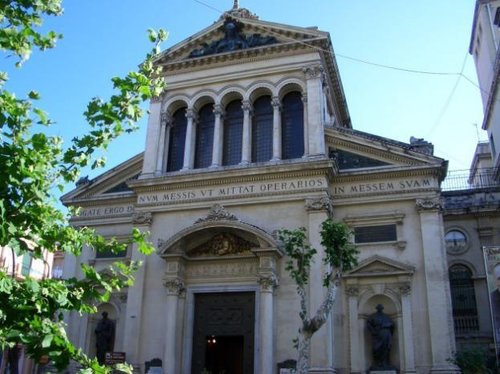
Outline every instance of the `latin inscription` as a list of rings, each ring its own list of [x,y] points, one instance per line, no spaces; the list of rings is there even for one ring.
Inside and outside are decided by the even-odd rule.
[[[385,181],[373,183],[361,183],[337,186],[332,187],[334,195],[345,195],[374,193],[395,191],[397,192],[401,192],[425,188],[437,187],[431,179],[424,178],[420,179],[412,179],[392,181]]]
[[[306,190],[311,190],[321,188],[326,188],[326,180],[317,178],[319,179],[305,179],[299,180],[249,184],[233,185],[229,186],[200,189],[193,189],[177,191],[139,195],[138,200],[138,204],[152,204],[184,201],[208,198],[230,197],[279,192],[284,192]]]
[[[93,217],[106,216],[110,216],[133,213],[134,207],[131,205],[127,205],[125,206],[116,206],[104,207],[82,208],[80,211],[78,217]]]

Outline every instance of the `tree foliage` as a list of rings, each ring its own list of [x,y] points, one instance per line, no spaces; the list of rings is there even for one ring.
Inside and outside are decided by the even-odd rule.
[[[129,243],[135,243],[139,251],[147,255],[153,250],[144,233],[134,228],[127,243],[105,238],[88,228],[73,228],[68,223],[69,215],[57,209],[54,187],[62,190],[64,185],[78,180],[82,168],[89,167],[93,169],[103,166],[105,162],[101,154],[114,139],[137,128],[137,122],[144,114],[141,104],[163,92],[164,82],[152,61],[159,51],[159,45],[166,37],[166,32],[149,30],[149,38],[154,47],[137,70],[129,73],[124,77],[114,77],[112,81],[115,92],[107,101],[95,97],[89,102],[84,115],[90,127],[88,133],[74,138],[65,146],[61,137],[45,135],[44,128],[53,123],[44,111],[35,105],[40,96],[36,91],[29,92],[26,98],[20,98],[5,89],[7,74],[0,71],[0,248],[12,251],[12,257],[28,256],[43,260],[44,251],[58,251],[79,256],[86,245],[96,251],[123,251]],[[14,277],[14,269],[0,269],[0,349],[6,349],[22,342],[31,358],[37,360],[46,355],[57,369],[64,369],[73,359],[82,368],[82,372],[111,372],[111,368],[102,367],[70,343],[66,335],[62,312],[94,313],[96,303],[108,300],[111,293],[132,284],[134,272],[140,264],[135,262],[127,264],[116,262],[105,272],[97,273],[93,267],[82,265],[83,279],[48,279],[36,280],[29,277],[21,281]],[[16,66],[20,67],[29,57],[33,49],[53,48],[60,35],[53,31],[39,32],[44,17],[62,15],[61,0],[0,0],[0,49],[15,60]],[[131,371],[126,365],[120,369]],[[73,209],[70,214],[78,214]]]
[[[327,219],[322,223],[320,232],[324,255],[322,259],[324,267],[323,285],[326,289],[326,295],[322,303],[312,316],[309,309],[307,288],[310,277],[311,265],[318,253],[316,249],[310,246],[307,241],[307,233],[305,228],[301,228],[292,230],[282,229],[278,231],[278,237],[287,256],[286,269],[297,286],[297,290],[300,300],[300,310],[299,314],[301,321],[298,337],[295,341],[295,345],[298,350],[297,373],[306,374],[309,368],[309,362],[310,340],[315,332],[319,330],[328,319],[335,300],[338,283],[343,273],[350,270],[357,265],[357,258],[358,252],[351,240],[352,235],[350,229],[343,223]]]

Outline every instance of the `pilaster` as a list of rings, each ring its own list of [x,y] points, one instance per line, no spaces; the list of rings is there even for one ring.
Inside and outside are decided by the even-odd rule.
[[[446,254],[444,244],[444,235],[443,222],[441,214],[441,203],[438,197],[427,199],[417,199],[416,204],[420,219],[422,241],[427,302],[428,308],[432,308],[428,314],[429,320],[431,349],[432,373],[456,373],[458,369],[447,361],[455,349],[454,331],[451,310],[451,303],[447,273]]]
[[[156,166],[155,175],[161,175],[165,171],[166,167],[165,161],[166,159],[166,152],[168,152],[168,142],[170,134],[170,128],[172,121],[172,117],[166,112],[161,113],[160,132],[158,139],[158,150],[156,159],[157,161]]]
[[[149,114],[147,128],[146,140],[144,158],[142,174],[146,176],[150,175],[154,175],[156,170],[160,133],[160,122],[161,102],[157,101],[151,101],[149,109]]]
[[[307,100],[307,128],[308,150],[308,155],[314,157],[325,156],[325,141],[322,117],[322,112],[323,78],[323,67],[319,64],[314,64],[302,68],[306,78]]]
[[[145,285],[145,278],[147,263],[145,255],[138,251],[137,244],[133,244],[132,261],[142,262],[143,265],[139,267],[135,274],[135,283],[128,289],[124,337],[135,337],[127,342],[127,361],[133,365],[140,364],[139,360],[141,335],[142,331],[141,321],[143,320],[142,315],[143,296]],[[138,212],[133,215],[133,225],[142,232],[149,231],[153,218],[151,212]]]
[[[168,279],[164,282],[167,292],[165,315],[166,320],[165,343],[165,351],[164,355],[165,371],[167,373],[177,373],[180,368],[177,363],[180,363],[180,358],[177,341],[177,328],[176,330],[179,303],[179,299],[182,293],[184,293],[185,289],[183,280],[179,278],[172,279]]]
[[[308,215],[308,224],[309,244],[317,250],[316,259],[311,263],[309,289],[309,300],[310,316],[314,315],[324,300],[326,293],[324,287],[322,287],[325,270],[322,259],[324,256],[324,250],[321,241],[320,229],[322,222],[328,218],[332,209],[330,199],[326,196],[323,196],[315,198],[307,199],[305,205]],[[313,335],[311,341],[310,364],[310,373],[316,373],[321,374],[334,372],[333,355],[333,335],[332,318],[331,313],[325,324]]]

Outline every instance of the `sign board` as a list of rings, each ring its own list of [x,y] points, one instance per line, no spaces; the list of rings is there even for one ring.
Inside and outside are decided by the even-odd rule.
[[[494,333],[495,347],[497,358],[499,358],[500,350],[500,246],[490,246],[488,247],[483,247],[483,253],[484,257],[487,280],[489,295],[490,307],[492,319],[492,324]]]
[[[126,359],[126,353],[124,352],[106,352],[105,357],[105,365],[113,365],[121,363],[125,363]]]

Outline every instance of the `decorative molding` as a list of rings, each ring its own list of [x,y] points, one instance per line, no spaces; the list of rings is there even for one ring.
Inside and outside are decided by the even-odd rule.
[[[239,219],[234,215],[225,210],[223,206],[218,204],[214,204],[210,210],[207,216],[203,218],[200,218],[194,222],[195,224],[208,221],[215,221],[228,220],[239,221]]]
[[[264,292],[271,292],[280,285],[277,277],[273,274],[268,274],[270,275],[261,275],[259,279],[258,280],[259,285],[261,286],[261,291]]]
[[[442,202],[440,198],[429,198],[427,199],[417,199],[416,202],[417,209],[419,212],[422,211],[438,210],[441,211],[442,209]]]
[[[398,290],[401,295],[403,296],[407,296],[411,294],[411,283],[407,282],[409,283],[405,283],[399,286]]]
[[[310,65],[303,68],[303,71],[305,75],[307,80],[311,79],[322,78],[323,76],[324,70],[322,66],[318,64],[313,64],[315,65]]]
[[[346,295],[350,297],[358,297],[359,293],[359,288],[356,286],[349,286],[351,287],[347,287],[345,291]]]
[[[248,100],[244,100],[242,103],[242,110],[244,111],[248,111],[251,115],[253,110],[252,104]]]
[[[329,213],[333,212],[332,211],[332,203],[330,197],[324,196],[323,197],[317,198],[306,199],[305,207],[308,212],[315,211],[325,211]]]
[[[181,279],[177,278],[173,279],[165,280],[164,285],[167,289],[169,295],[175,295],[179,296],[185,291],[185,287],[184,283]]]
[[[279,98],[280,97],[275,96],[271,98],[273,99],[272,100],[271,103],[273,107],[273,108],[277,108],[277,109],[281,110],[281,102]]]
[[[247,277],[254,277],[258,270],[258,262],[253,258],[247,258],[245,259],[239,259],[235,262],[230,260],[223,262],[216,263],[194,262],[190,263],[190,266],[186,267],[186,277],[189,278],[204,279],[208,278],[212,280],[215,278],[229,278],[231,279]]]
[[[217,116],[223,117],[224,113],[224,111],[223,107],[219,104],[215,104],[213,110],[214,115]]]
[[[187,255],[191,257],[216,256],[223,256],[245,254],[250,253],[251,248],[259,246],[237,236],[227,233],[219,233],[214,236],[208,241],[188,251]]]
[[[140,225],[151,225],[153,218],[153,216],[151,212],[137,212],[133,214],[132,219],[133,224]]]

